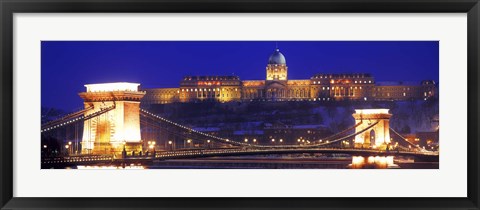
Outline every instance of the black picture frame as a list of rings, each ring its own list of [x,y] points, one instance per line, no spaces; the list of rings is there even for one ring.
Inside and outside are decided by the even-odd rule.
[[[352,0],[258,0],[254,1],[242,0],[232,0],[228,1],[216,0],[94,0],[87,1],[72,0],[0,0],[1,14],[1,52],[0,61],[1,65],[0,104],[1,134],[0,153],[1,157],[0,172],[0,203],[1,209],[66,209],[70,208],[83,209],[267,209],[428,209],[479,209],[479,135],[480,131],[478,123],[479,115],[479,62],[480,58],[479,35],[480,4],[478,0]],[[463,198],[300,198],[128,198],[38,198],[13,197],[13,129],[13,112],[15,108],[13,101],[13,13],[87,13],[152,13],[156,12],[167,13],[200,13],[205,12],[220,13],[257,13],[261,12],[272,13],[278,12],[295,13],[317,13],[321,12],[338,13],[449,13],[468,13],[468,120],[467,124],[468,128],[468,182],[467,197]]]

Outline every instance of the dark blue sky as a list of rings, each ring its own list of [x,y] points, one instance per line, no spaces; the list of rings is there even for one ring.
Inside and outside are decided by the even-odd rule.
[[[265,78],[265,68],[269,57],[275,48],[275,42],[269,41],[130,41],[43,41],[41,48],[41,91],[42,107],[55,107],[69,111],[83,106],[82,102],[77,93],[85,91],[84,84],[114,82],[139,82],[144,88],[167,87],[177,87],[182,77],[188,75],[238,75],[243,80],[256,79],[261,80]],[[377,41],[287,41],[278,43],[281,52],[285,55],[287,61],[289,79],[307,79],[317,73],[371,73],[377,81],[420,81],[426,79],[438,81],[439,77],[439,68],[438,41]]]

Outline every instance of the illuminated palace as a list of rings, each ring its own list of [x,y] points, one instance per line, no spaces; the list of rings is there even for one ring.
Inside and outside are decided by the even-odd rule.
[[[300,101],[306,100],[315,101],[363,100],[367,101],[372,100],[376,101],[387,100],[405,100],[420,99],[424,100],[436,96],[436,86],[434,81],[428,80],[416,84],[405,82],[376,82],[372,75],[363,73],[341,74],[319,74],[313,75],[310,79],[298,80],[288,80],[288,68],[285,57],[278,48],[270,55],[266,69],[266,76],[265,80],[242,80],[237,76],[185,76],[181,82],[179,88],[166,88],[144,89],[147,93],[141,102],[146,105],[151,104],[162,104],[178,102],[217,101],[221,102],[242,101],[289,101],[293,100]]]

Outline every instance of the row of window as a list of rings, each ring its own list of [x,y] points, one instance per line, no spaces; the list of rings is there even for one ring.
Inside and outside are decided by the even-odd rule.
[[[357,83],[357,82],[361,84],[362,83],[361,79],[360,81],[355,80],[355,83]],[[367,84],[367,81],[363,81],[364,84]],[[372,83],[371,79],[370,81],[369,79],[368,83]]]
[[[181,89],[182,92],[192,92],[196,91],[194,92],[210,91],[208,92],[213,91],[220,91],[220,88],[207,88],[209,89],[205,88],[200,88],[196,89],[198,88],[192,89],[194,88],[188,89],[189,88],[185,89]],[[226,88],[228,89],[222,88],[222,91],[238,91],[238,88],[232,89],[234,88]]]
[[[319,79],[328,78],[343,78],[341,77],[346,78],[361,78],[370,77],[370,75],[359,74],[356,74],[352,75],[317,75],[312,78],[321,78]]]

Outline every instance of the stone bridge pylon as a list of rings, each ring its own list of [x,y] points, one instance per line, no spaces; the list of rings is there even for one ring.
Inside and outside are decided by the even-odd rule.
[[[83,115],[88,116],[93,114],[100,113],[99,115],[84,121],[84,125],[82,143],[82,154],[121,154],[124,148],[128,151],[142,151],[142,145],[140,127],[140,100],[146,93],[138,90],[140,84],[136,83],[105,83],[101,84],[89,84],[85,85],[87,91],[78,94],[84,101],[84,108],[89,110]]]
[[[354,144],[355,148],[372,148],[376,149],[385,150],[390,142],[389,124],[390,118],[393,114],[389,114],[389,109],[355,109],[353,116],[357,124],[362,123],[356,127],[356,133],[361,131],[376,123],[374,126],[367,130],[365,132],[355,136]]]

